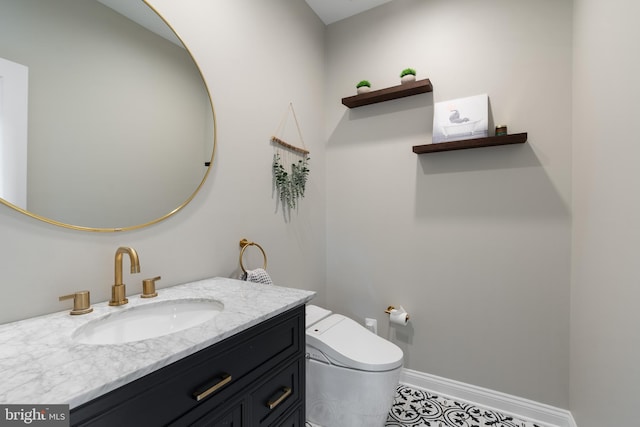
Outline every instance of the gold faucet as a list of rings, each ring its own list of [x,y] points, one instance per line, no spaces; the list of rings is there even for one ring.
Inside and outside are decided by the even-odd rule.
[[[116,252],[115,257],[115,283],[112,287],[112,297],[108,304],[111,306],[119,306],[128,303],[128,299],[126,297],[126,288],[122,278],[122,265],[123,263],[122,258],[125,253],[129,255],[131,266],[131,273],[140,273],[140,267],[137,253],[133,248],[127,247],[119,247]]]

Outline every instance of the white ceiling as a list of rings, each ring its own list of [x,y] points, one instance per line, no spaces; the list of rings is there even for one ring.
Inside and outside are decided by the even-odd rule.
[[[305,0],[326,25],[346,18],[391,1],[393,0]]]
[[[393,0],[305,0],[326,25],[360,13]],[[175,36],[171,31],[167,31],[166,25],[157,18],[154,13],[149,13],[148,7],[142,2],[137,2],[129,0],[97,0],[100,2],[142,25],[179,45],[180,44]]]

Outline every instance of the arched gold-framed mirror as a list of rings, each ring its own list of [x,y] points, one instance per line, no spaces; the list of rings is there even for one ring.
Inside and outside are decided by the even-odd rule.
[[[189,51],[168,24],[146,0],[0,0],[0,202],[26,215],[51,224],[83,231],[108,232],[138,229],[164,220],[184,208],[199,192],[212,169],[217,143],[215,112],[208,88],[200,70]],[[9,99],[11,82],[4,78],[1,59],[23,67],[28,82],[26,106]],[[7,103],[27,112],[23,122],[7,114]]]

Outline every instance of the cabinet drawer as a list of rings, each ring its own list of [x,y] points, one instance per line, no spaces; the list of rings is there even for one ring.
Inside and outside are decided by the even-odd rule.
[[[301,401],[301,390],[303,383],[304,373],[300,371],[305,367],[303,359],[298,359],[268,378],[254,389],[250,394],[252,426],[269,426],[276,420],[291,408]]]
[[[304,308],[300,307],[275,317],[183,359],[72,410],[71,415],[71,425],[112,426],[164,425],[199,406],[211,407],[219,405],[237,392],[248,387],[251,380],[266,373],[290,357],[303,351],[304,341]],[[202,397],[198,402],[195,396],[196,392]]]

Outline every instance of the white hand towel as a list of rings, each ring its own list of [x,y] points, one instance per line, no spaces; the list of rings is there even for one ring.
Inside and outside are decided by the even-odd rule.
[[[274,285],[268,273],[263,268],[259,268],[254,270],[248,270],[243,274],[242,279],[249,282],[259,283],[269,285]]]

